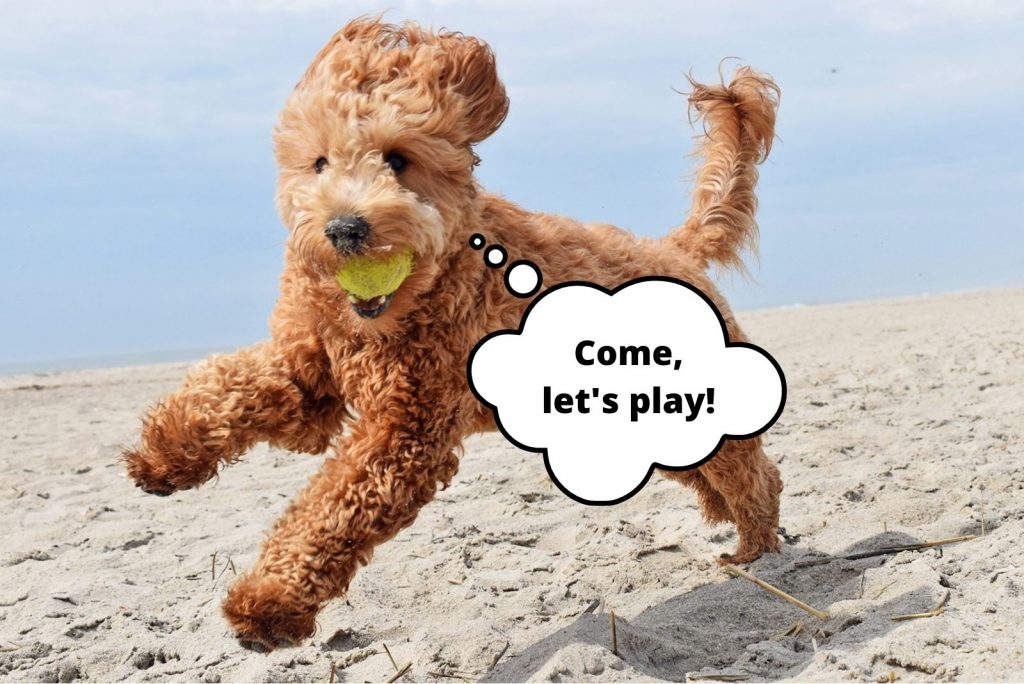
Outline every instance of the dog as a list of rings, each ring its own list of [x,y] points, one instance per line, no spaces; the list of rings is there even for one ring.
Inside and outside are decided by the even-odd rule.
[[[498,130],[510,107],[491,49],[483,41],[461,34],[360,18],[345,26],[319,51],[286,102],[273,136],[279,171],[277,206],[288,231],[280,295],[270,321],[271,339],[229,355],[215,355],[191,371],[180,390],[157,403],[144,418],[140,441],[122,454],[130,478],[147,493],[165,495],[202,485],[260,441],[295,452],[332,453],[270,532],[256,565],[231,586],[222,610],[243,645],[262,650],[299,643],[315,633],[317,612],[326,602],[345,593],[358,568],[369,562],[375,547],[397,535],[456,473],[464,437],[496,428],[493,415],[469,390],[465,364],[474,345],[493,330],[516,328],[530,300],[508,296],[500,272],[485,266],[467,242],[477,232],[507,249],[510,258],[529,256],[549,284],[578,279],[609,287],[643,275],[669,275],[692,284],[708,295],[723,316],[731,341],[746,339],[708,273],[713,266],[742,268],[741,251],[756,246],[756,165],[765,159],[772,145],[779,90],[771,78],[743,66],[728,83],[707,86],[691,81],[690,109],[704,125],[691,215],[664,239],[643,239],[608,225],[588,226],[568,218],[530,212],[482,189],[475,180],[476,145]],[[779,474],[756,438],[726,441],[717,456],[696,469],[663,474],[695,488],[707,523],[735,523],[738,547],[721,561],[744,564],[778,548]],[[393,294],[364,301],[342,290],[334,274],[353,256],[390,247],[414,252],[414,270]]]

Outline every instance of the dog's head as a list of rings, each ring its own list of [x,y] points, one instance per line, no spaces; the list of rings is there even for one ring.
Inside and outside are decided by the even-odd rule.
[[[292,253],[311,276],[333,282],[336,273],[351,257],[411,249],[414,255],[413,272],[392,295],[364,301],[349,294],[350,310],[362,324],[385,325],[410,309],[417,296],[433,287],[441,264],[454,249],[463,249],[471,231],[465,219],[478,191],[472,173],[477,160],[472,147],[493,133],[505,118],[509,102],[496,72],[494,55],[485,43],[458,33],[425,31],[413,24],[397,26],[361,18],[344,27],[319,52],[286,103],[275,131],[275,151],[279,167],[278,208],[290,232],[289,241]]]

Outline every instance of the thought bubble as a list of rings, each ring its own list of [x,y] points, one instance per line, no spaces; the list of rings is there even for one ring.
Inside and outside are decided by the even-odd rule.
[[[507,290],[512,294],[520,298],[529,298],[538,292],[542,283],[542,275],[536,265],[532,261],[520,259],[509,265],[504,274],[504,283]],[[484,261],[490,268],[500,268],[506,264],[508,257],[507,251],[501,245],[493,245],[484,250]],[[476,233],[471,236],[469,243],[473,249],[480,250],[486,246],[486,240],[483,235]]]
[[[752,344],[729,341],[723,318],[709,298],[692,285],[676,279],[654,276],[630,281],[611,291],[590,283],[566,283],[547,289],[528,306],[518,330],[496,331],[479,342],[469,357],[468,372],[470,386],[478,398],[492,409],[501,432],[520,448],[542,453],[553,481],[570,497],[587,504],[614,504],[629,498],[647,482],[655,466],[675,470],[697,467],[715,455],[726,438],[749,438],[767,430],[781,414],[787,390],[781,367],[767,352]]]

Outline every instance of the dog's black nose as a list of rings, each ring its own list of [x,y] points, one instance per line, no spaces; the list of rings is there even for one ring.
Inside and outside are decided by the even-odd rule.
[[[342,215],[330,219],[325,226],[325,234],[337,251],[345,253],[356,253],[362,251],[370,232],[370,225],[363,217],[356,215]]]

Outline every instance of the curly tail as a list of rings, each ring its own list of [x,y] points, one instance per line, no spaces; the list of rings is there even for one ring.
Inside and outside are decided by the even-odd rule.
[[[691,214],[683,226],[668,236],[672,242],[688,252],[704,269],[711,263],[744,270],[741,253],[745,247],[756,252],[758,232],[755,216],[757,205],[755,190],[758,174],[756,166],[767,158],[772,145],[780,91],[770,76],[759,73],[748,67],[741,67],[735,73],[731,82],[708,86],[689,79],[693,90],[689,97],[690,113],[704,123],[705,134],[695,153],[704,159],[697,174]]]

